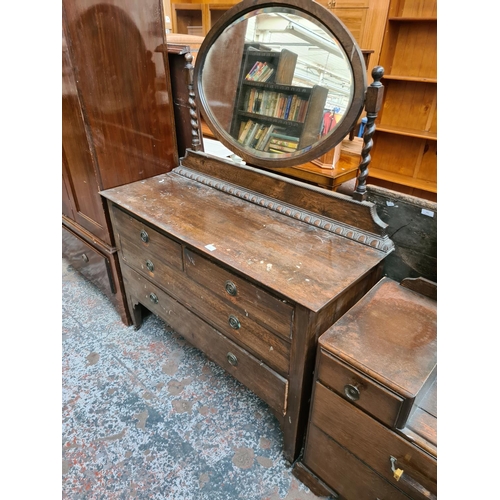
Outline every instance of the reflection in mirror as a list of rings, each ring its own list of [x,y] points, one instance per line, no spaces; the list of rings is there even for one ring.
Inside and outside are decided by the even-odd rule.
[[[266,7],[243,15],[226,28],[209,49],[203,67],[201,85],[206,107],[225,139],[252,155],[264,159],[277,159],[290,158],[304,153],[331,135],[340,125],[353,100],[354,87],[351,63],[339,41],[314,19],[306,14],[290,8],[278,7]],[[230,52],[231,63],[221,64],[221,54]]]

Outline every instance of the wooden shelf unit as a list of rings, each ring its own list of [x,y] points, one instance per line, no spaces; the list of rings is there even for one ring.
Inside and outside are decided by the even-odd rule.
[[[234,2],[218,3],[193,2],[177,3],[171,3],[171,10],[173,21],[173,32],[180,34],[188,34],[201,36],[205,36],[223,14],[237,3],[235,0]]]
[[[372,157],[368,182],[435,201],[437,190],[437,20],[435,0],[391,0],[379,63],[386,70],[383,81],[385,89],[384,101],[376,122],[377,128],[373,139],[374,143],[371,153]]]
[[[178,3],[174,4],[171,4],[173,33],[203,36],[207,33],[204,28],[205,20],[203,4],[188,3]]]
[[[236,138],[240,138],[244,125],[250,121],[262,127],[264,135],[272,124],[276,129],[274,132],[296,138],[296,149],[302,149],[316,142],[321,128],[322,119],[328,91],[326,88],[316,85],[311,88],[292,85],[297,55],[289,50],[284,49],[279,52],[264,50],[258,50],[250,44],[244,48],[239,80],[235,110],[231,127],[231,135]],[[266,64],[273,68],[273,72],[270,78],[266,82],[247,80],[246,77],[257,62]],[[282,97],[284,103],[287,99],[291,102],[298,101],[297,112],[300,104],[305,112],[295,113],[295,118],[291,119],[292,106],[288,104],[289,113],[285,114],[285,106],[281,107],[282,113],[271,113],[279,107],[278,99]],[[264,111],[264,103],[270,107]],[[259,105],[254,104],[259,101]],[[247,146],[252,147],[251,143]]]

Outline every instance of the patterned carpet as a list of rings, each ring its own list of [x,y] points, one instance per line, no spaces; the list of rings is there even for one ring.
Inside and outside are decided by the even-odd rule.
[[[62,499],[96,499],[249,500],[311,500],[319,498],[293,476],[282,455],[282,434],[278,423],[266,404],[154,316],[149,316],[138,331],[124,325],[106,297],[63,259],[62,270],[63,357],[62,362]]]

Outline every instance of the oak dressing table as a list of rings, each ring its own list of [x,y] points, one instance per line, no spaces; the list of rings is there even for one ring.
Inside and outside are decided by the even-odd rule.
[[[193,77],[196,99],[191,106],[199,105],[204,119],[218,139],[253,167],[217,158],[191,147],[172,172],[100,192],[107,202],[120,261],[128,306],[136,328],[140,327],[144,308],[158,315],[181,335],[263,399],[274,412],[284,431],[284,457],[292,463],[301,451],[307,418],[318,338],[381,279],[383,260],[394,248],[372,203],[364,201],[373,123],[381,101],[381,67],[374,71],[375,81],[367,90],[363,57],[351,34],[331,12],[315,2],[299,0],[256,1],[245,0],[224,14],[207,35],[199,51]],[[370,113],[355,194],[346,196],[281,176],[278,169],[306,163],[332,149],[348,134],[364,108]],[[342,118],[328,134],[321,136],[321,114],[336,102],[342,106]],[[296,65],[284,72],[279,60],[284,49],[297,52]],[[266,64],[271,77],[264,81],[247,77],[257,62]],[[245,128],[253,127],[251,141],[241,137]],[[258,107],[249,107],[250,94],[261,101]],[[320,59],[325,63],[322,77],[317,76]],[[291,151],[278,149],[282,140]],[[198,130],[195,112],[193,116],[193,129]],[[312,62],[307,53],[317,54]]]

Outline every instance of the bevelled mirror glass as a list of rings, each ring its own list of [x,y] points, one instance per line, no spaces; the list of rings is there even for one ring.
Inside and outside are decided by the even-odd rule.
[[[363,108],[366,88],[365,69],[361,51],[348,30],[331,12],[313,1],[265,1],[245,0],[231,9],[216,23],[203,42],[197,60],[195,72],[195,88],[201,104],[201,112],[211,130],[224,145],[253,165],[275,168],[297,165],[318,157],[341,142],[355,124]]]

